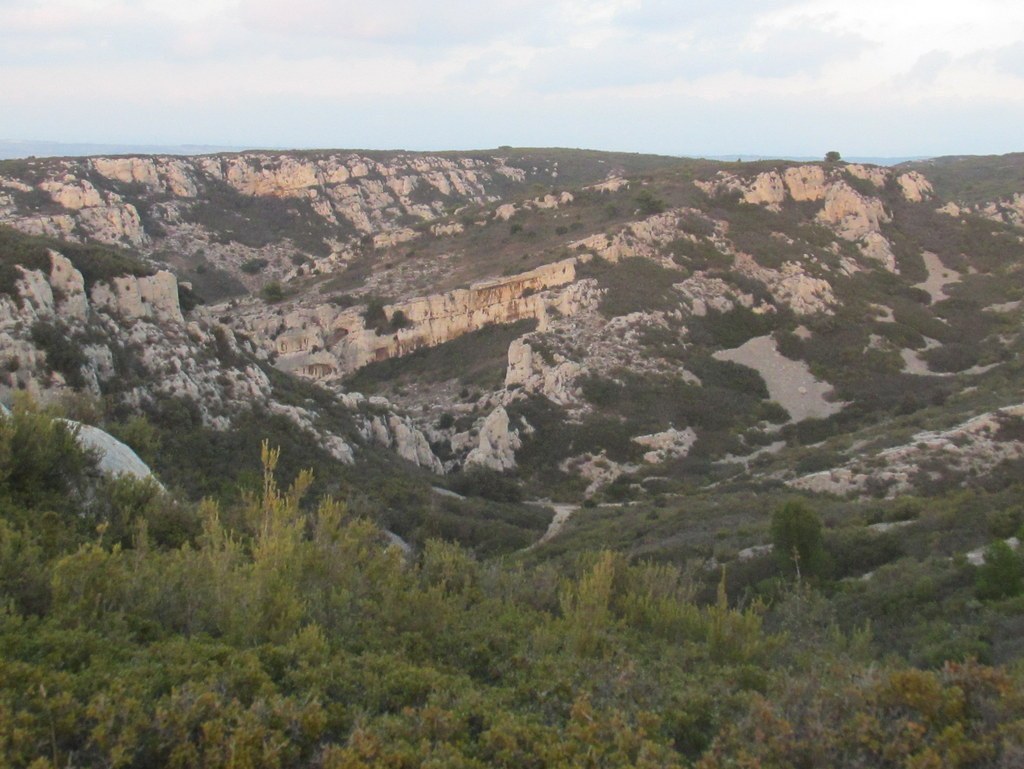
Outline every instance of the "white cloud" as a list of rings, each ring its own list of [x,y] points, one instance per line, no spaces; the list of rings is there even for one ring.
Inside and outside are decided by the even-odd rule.
[[[980,122],[979,108],[1017,110],[1024,96],[1024,4],[1002,0],[975,0],[971,5],[900,0],[687,0],[446,0],[428,4],[420,0],[37,0],[0,0],[0,135],[55,138],[46,117],[74,104],[77,121],[62,121],[65,139],[76,140],[75,129],[100,131],[114,106],[125,124],[151,131],[147,139],[159,139],[172,109],[197,131],[218,130],[217,136],[197,133],[182,140],[237,143],[240,110],[268,115],[274,104],[287,104],[291,119],[265,121],[283,134],[264,143],[287,144],[313,121],[336,115],[379,132],[386,113],[388,131],[403,129],[407,145],[416,144],[418,132],[452,128],[451,146],[481,144],[470,136],[498,135],[504,127],[520,127],[535,143],[574,144],[615,131],[620,149],[649,149],[651,121],[693,120],[695,106],[741,122],[746,111],[761,110],[756,120],[774,134],[749,136],[735,148],[757,151],[769,140],[778,144],[799,133],[792,126],[841,126],[856,110],[881,122],[887,111],[957,114],[964,125]],[[421,110],[433,103],[461,120],[425,119]],[[726,129],[717,124],[702,135],[718,142]],[[1008,134],[985,124],[978,135]]]

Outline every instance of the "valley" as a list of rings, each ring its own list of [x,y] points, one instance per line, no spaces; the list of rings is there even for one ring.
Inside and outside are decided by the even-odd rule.
[[[253,151],[207,155],[0,160],[0,393],[11,456],[22,457],[17,429],[46,433],[55,414],[132,450],[162,484],[161,491],[122,490],[95,467],[43,502],[17,494],[18,473],[6,475],[19,528],[0,529],[0,550],[41,566],[21,583],[0,565],[0,586],[26,617],[50,600],[89,632],[108,633],[126,617],[133,644],[160,637],[164,612],[175,631],[254,651],[253,669],[271,670],[275,653],[308,661],[342,637],[349,666],[370,661],[358,716],[337,711],[323,718],[350,737],[360,717],[387,747],[422,738],[409,713],[453,712],[438,690],[475,696],[495,735],[469,765],[521,765],[498,750],[498,713],[520,712],[548,673],[534,665],[569,666],[544,695],[566,741],[594,703],[604,730],[640,735],[644,707],[663,716],[622,765],[732,766],[714,750],[743,752],[732,720],[764,731],[775,706],[798,726],[800,750],[758,741],[759,755],[814,756],[813,727],[793,702],[763,704],[789,670],[830,682],[812,696],[840,724],[841,681],[857,680],[866,713],[905,713],[901,675],[937,688],[1019,674],[1022,646],[1019,542],[1024,538],[1024,363],[1024,156],[934,158],[886,167],[844,162],[726,162],[622,153],[505,147],[481,152]],[[87,554],[126,589],[93,615],[56,574],[86,567]],[[816,549],[787,552],[777,521],[784,514],[811,519]],[[375,765],[351,739],[332,764],[314,740],[298,762],[321,766]],[[884,765],[866,742],[846,730],[827,743],[833,758],[863,749],[864,765]],[[195,608],[144,580],[163,570],[198,590]],[[692,709],[655,681],[706,668],[708,679],[677,681],[697,694]],[[390,701],[372,665],[409,667]],[[514,732],[537,755],[545,738],[533,713]],[[431,746],[476,743],[467,721]],[[601,683],[586,703],[565,694],[590,678]],[[231,606],[233,600],[264,619],[254,631]],[[990,694],[1019,726],[1019,702]],[[1019,575],[993,586],[1000,557]],[[45,526],[59,514],[66,541]],[[682,666],[666,674],[660,656]]]

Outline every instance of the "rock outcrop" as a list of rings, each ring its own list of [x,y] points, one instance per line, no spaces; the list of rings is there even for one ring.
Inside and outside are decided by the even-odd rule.
[[[508,349],[508,365],[505,378],[505,389],[521,388],[525,392],[543,395],[553,402],[560,405],[567,405],[577,402],[579,393],[574,381],[583,373],[583,369],[579,364],[558,355],[552,365],[548,364],[540,354],[535,352],[527,338],[513,341]]]
[[[872,457],[854,459],[839,467],[799,477],[787,482],[790,486],[804,490],[842,495],[850,494],[881,493],[888,497],[909,493],[925,485],[946,479],[964,479],[990,470],[1002,462],[1024,458],[1024,442],[1005,434],[1002,429],[1004,423],[1024,421],[1024,403],[983,414],[948,430],[920,432],[906,444],[882,450]]]
[[[471,450],[465,460],[465,467],[481,466],[499,471],[506,471],[516,468],[515,453],[522,445],[518,429],[512,429],[507,411],[499,405],[485,420],[479,431],[479,441],[477,447]]]
[[[658,249],[680,237],[681,233],[679,226],[681,218],[690,209],[677,209],[648,217],[632,223],[612,235],[599,234],[572,242],[569,247],[580,252],[588,252],[613,263],[625,258],[638,257],[655,258],[658,254]]]
[[[124,276],[114,278],[111,284],[99,283],[93,287],[90,297],[93,305],[128,319],[144,318],[180,324],[185,322],[179,304],[178,284],[176,278],[168,271],[159,271],[155,275],[142,277]]]
[[[113,477],[128,476],[140,480],[156,480],[151,469],[138,456],[130,447],[99,428],[92,426],[66,420],[76,431],[77,440],[83,447],[96,453],[98,457],[98,469],[105,474]]]
[[[797,202],[822,201],[822,207],[816,216],[817,221],[833,230],[841,238],[855,243],[865,258],[881,263],[890,272],[896,272],[896,259],[890,244],[882,232],[882,225],[892,220],[879,198],[863,194],[852,187],[839,168],[828,171],[819,166],[798,166],[779,171],[774,170],[758,174],[751,179],[722,172],[713,180],[694,182],[703,191],[713,196],[731,192],[739,194],[744,202],[763,206],[778,212],[788,196]],[[896,179],[906,200],[921,201],[932,195],[932,188],[927,179],[916,172],[907,172]],[[889,170],[850,164],[842,168],[853,176],[870,182],[881,190],[892,175]]]
[[[688,427],[683,430],[678,430],[674,428],[662,432],[634,437],[632,440],[643,447],[649,449],[644,455],[644,461],[648,463],[659,463],[671,459],[687,456],[697,439],[696,432],[692,428]]]
[[[267,318],[261,311],[238,319],[263,346],[277,355],[276,365],[284,371],[319,380],[337,379],[369,363],[401,356],[423,347],[435,346],[493,323],[508,323],[530,318],[536,318],[543,328],[550,312],[570,316],[579,306],[578,292],[573,291],[576,261],[571,258],[513,276],[475,283],[468,288],[384,306],[381,326],[369,327],[363,309],[340,310],[332,305],[298,308],[281,317]]]
[[[439,216],[454,203],[486,204],[498,199],[494,192],[500,185],[525,182],[526,172],[509,166],[500,158],[456,158],[398,153],[387,159],[374,159],[355,152],[301,153],[248,152],[229,155],[187,157],[153,156],[33,160],[33,177],[43,177],[32,184],[0,176],[0,188],[45,192],[58,210],[36,213],[0,204],[0,220],[28,233],[76,239],[91,239],[110,244],[145,248],[168,228],[175,229],[203,199],[226,190],[241,196],[275,198],[304,205],[323,221],[325,237],[337,241],[364,235],[375,236],[377,247],[387,247],[419,236],[401,222],[405,218],[428,220]],[[531,200],[527,205],[540,208],[564,205],[573,200],[570,193]],[[147,232],[138,209],[143,205],[153,205],[154,232]],[[210,232],[211,247],[217,247],[224,233]]]
[[[778,270],[763,267],[747,255],[741,254],[735,258],[734,268],[740,273],[748,276],[764,284],[779,305],[789,307],[796,315],[806,315],[819,313],[833,314],[833,308],[837,303],[831,284],[823,278],[816,278],[809,274],[805,265],[792,261],[784,262]]]

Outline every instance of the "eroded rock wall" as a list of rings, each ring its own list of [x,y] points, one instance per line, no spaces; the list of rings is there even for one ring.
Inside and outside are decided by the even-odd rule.
[[[282,370],[316,380],[337,379],[369,363],[402,356],[420,348],[435,346],[494,323],[510,323],[535,317],[544,327],[550,312],[570,316],[577,308],[576,293],[570,289],[576,278],[576,260],[570,258],[513,276],[475,283],[468,288],[409,300],[384,306],[384,322],[381,328],[368,327],[363,308],[340,309],[328,304],[295,309],[280,317],[268,317],[257,308],[239,320],[264,347],[276,355],[276,365]]]

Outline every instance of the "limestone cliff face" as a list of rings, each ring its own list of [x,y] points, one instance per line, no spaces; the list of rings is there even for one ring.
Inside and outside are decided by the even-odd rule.
[[[136,407],[156,396],[171,396],[193,400],[208,427],[227,428],[233,415],[257,405],[289,419],[338,460],[350,463],[355,460],[355,449],[344,438],[320,428],[315,412],[276,401],[271,382],[251,357],[254,350],[211,316],[199,314],[186,320],[179,305],[177,280],[168,271],[140,277],[125,275],[94,284],[88,292],[81,272],[62,254],[50,250],[50,271],[17,267],[20,274],[14,296],[0,294],[0,403],[10,402],[15,391],[27,391],[40,402],[49,402],[75,387],[99,396],[109,392],[112,382],[127,405]],[[365,399],[348,396],[354,422],[366,440],[387,447],[409,462],[439,473],[444,471],[425,436],[406,416],[395,413],[385,401],[368,410]],[[68,346],[82,351],[82,362],[78,371],[55,370],[48,347],[39,345],[32,331],[39,323],[54,328]],[[130,358],[132,385],[122,381],[127,373],[121,367]]]
[[[212,185],[225,185],[244,197],[269,197],[307,202],[313,213],[323,219],[325,228],[340,227],[340,232],[383,236],[377,245],[390,245],[419,235],[398,223],[404,217],[428,220],[438,216],[453,203],[487,203],[497,199],[497,190],[504,184],[525,182],[526,172],[508,165],[500,158],[481,159],[397,154],[384,162],[355,153],[280,153],[250,152],[233,155],[189,157],[152,156],[33,160],[33,183],[11,177],[0,177],[0,190],[43,191],[52,199],[54,211],[38,212],[23,210],[0,194],[0,220],[26,232],[75,239],[91,239],[110,244],[137,247],[147,246],[154,235],[145,229],[137,206],[160,201],[153,211],[160,229],[176,225],[182,213],[206,197]],[[564,195],[530,202],[537,207],[551,207],[567,202]]]
[[[681,232],[679,227],[680,219],[687,209],[678,209],[651,216],[632,223],[612,235],[599,234],[569,243],[571,249],[590,252],[610,262],[616,262],[622,259],[634,257],[644,257],[651,258],[657,255],[659,247],[666,245],[680,236]]]
[[[195,198],[198,193],[198,187],[187,162],[181,159],[165,157],[126,157],[108,158],[98,157],[91,160],[93,168],[104,177],[127,184],[140,184],[152,191],[187,198]]]
[[[402,356],[422,347],[434,346],[494,323],[508,323],[530,318],[546,323],[550,311],[569,316],[576,310],[575,294],[572,290],[556,291],[551,290],[570,286],[575,280],[575,259],[568,259],[513,276],[473,284],[470,288],[414,299],[384,307],[386,322],[394,329],[383,333],[367,326],[361,309],[339,310],[332,305],[298,308],[280,317],[268,317],[258,308],[238,319],[264,347],[277,355],[276,365],[284,371],[319,380],[337,379],[371,362]]]
[[[139,213],[135,206],[116,193],[98,189],[87,179],[65,171],[38,183],[37,190],[47,193],[58,211],[24,215],[14,206],[0,208],[0,220],[30,234],[70,239],[88,238],[115,245],[139,247],[149,243],[149,237],[144,230]]]
[[[749,178],[722,172],[713,180],[696,182],[697,186],[711,196],[730,192],[739,193],[745,203],[761,205],[777,212],[788,198],[798,202],[821,201],[822,205],[816,216],[818,222],[830,228],[841,238],[856,243],[863,257],[880,263],[889,271],[896,272],[896,259],[890,244],[882,232],[882,225],[892,220],[880,198],[860,193],[843,177],[844,172],[869,182],[881,191],[893,178],[892,170],[855,164],[830,169],[815,165],[791,167],[781,172],[775,170],[761,173]],[[895,182],[905,200],[918,203],[934,195],[929,181],[918,172],[908,172],[895,177]]]
[[[558,356],[550,366],[539,353],[535,352],[527,339],[519,339],[512,342],[508,351],[508,362],[505,380],[505,388],[521,388],[524,392],[541,394],[558,405],[569,405],[578,401],[579,389],[574,382],[585,370],[580,364]]]
[[[182,324],[184,320],[179,304],[177,279],[168,271],[159,271],[155,275],[142,277],[124,276],[114,278],[111,284],[99,283],[93,287],[90,297],[92,305],[127,319],[136,319],[143,318]]]
[[[916,171],[912,171],[898,176],[896,180],[900,188],[905,199],[911,202],[921,202],[934,196],[934,191],[932,185],[923,175]]]
[[[515,452],[522,444],[518,429],[511,428],[509,416],[504,407],[499,406],[486,418],[480,430],[478,445],[470,451],[465,460],[466,467],[478,466],[500,471],[512,470],[516,467]]]
[[[38,347],[32,335],[33,326],[40,322],[58,327],[71,346],[79,346],[85,355],[81,370],[70,374],[95,394],[100,394],[102,383],[116,376],[112,346],[139,343],[139,357],[169,374],[160,383],[171,388],[181,385],[185,389],[194,389],[196,384],[188,376],[190,354],[178,348],[188,337],[179,303],[177,280],[168,272],[142,277],[119,276],[110,283],[99,282],[87,293],[83,276],[63,254],[50,250],[50,271],[16,268],[20,273],[17,297],[0,296],[0,352],[7,360],[7,376],[0,380],[0,397],[9,397],[12,390],[27,390],[43,401],[67,388],[69,372],[52,372],[47,351]],[[121,324],[130,320],[144,321],[128,329]],[[158,336],[169,345],[147,343]],[[107,344],[97,342],[101,338],[106,338]]]

